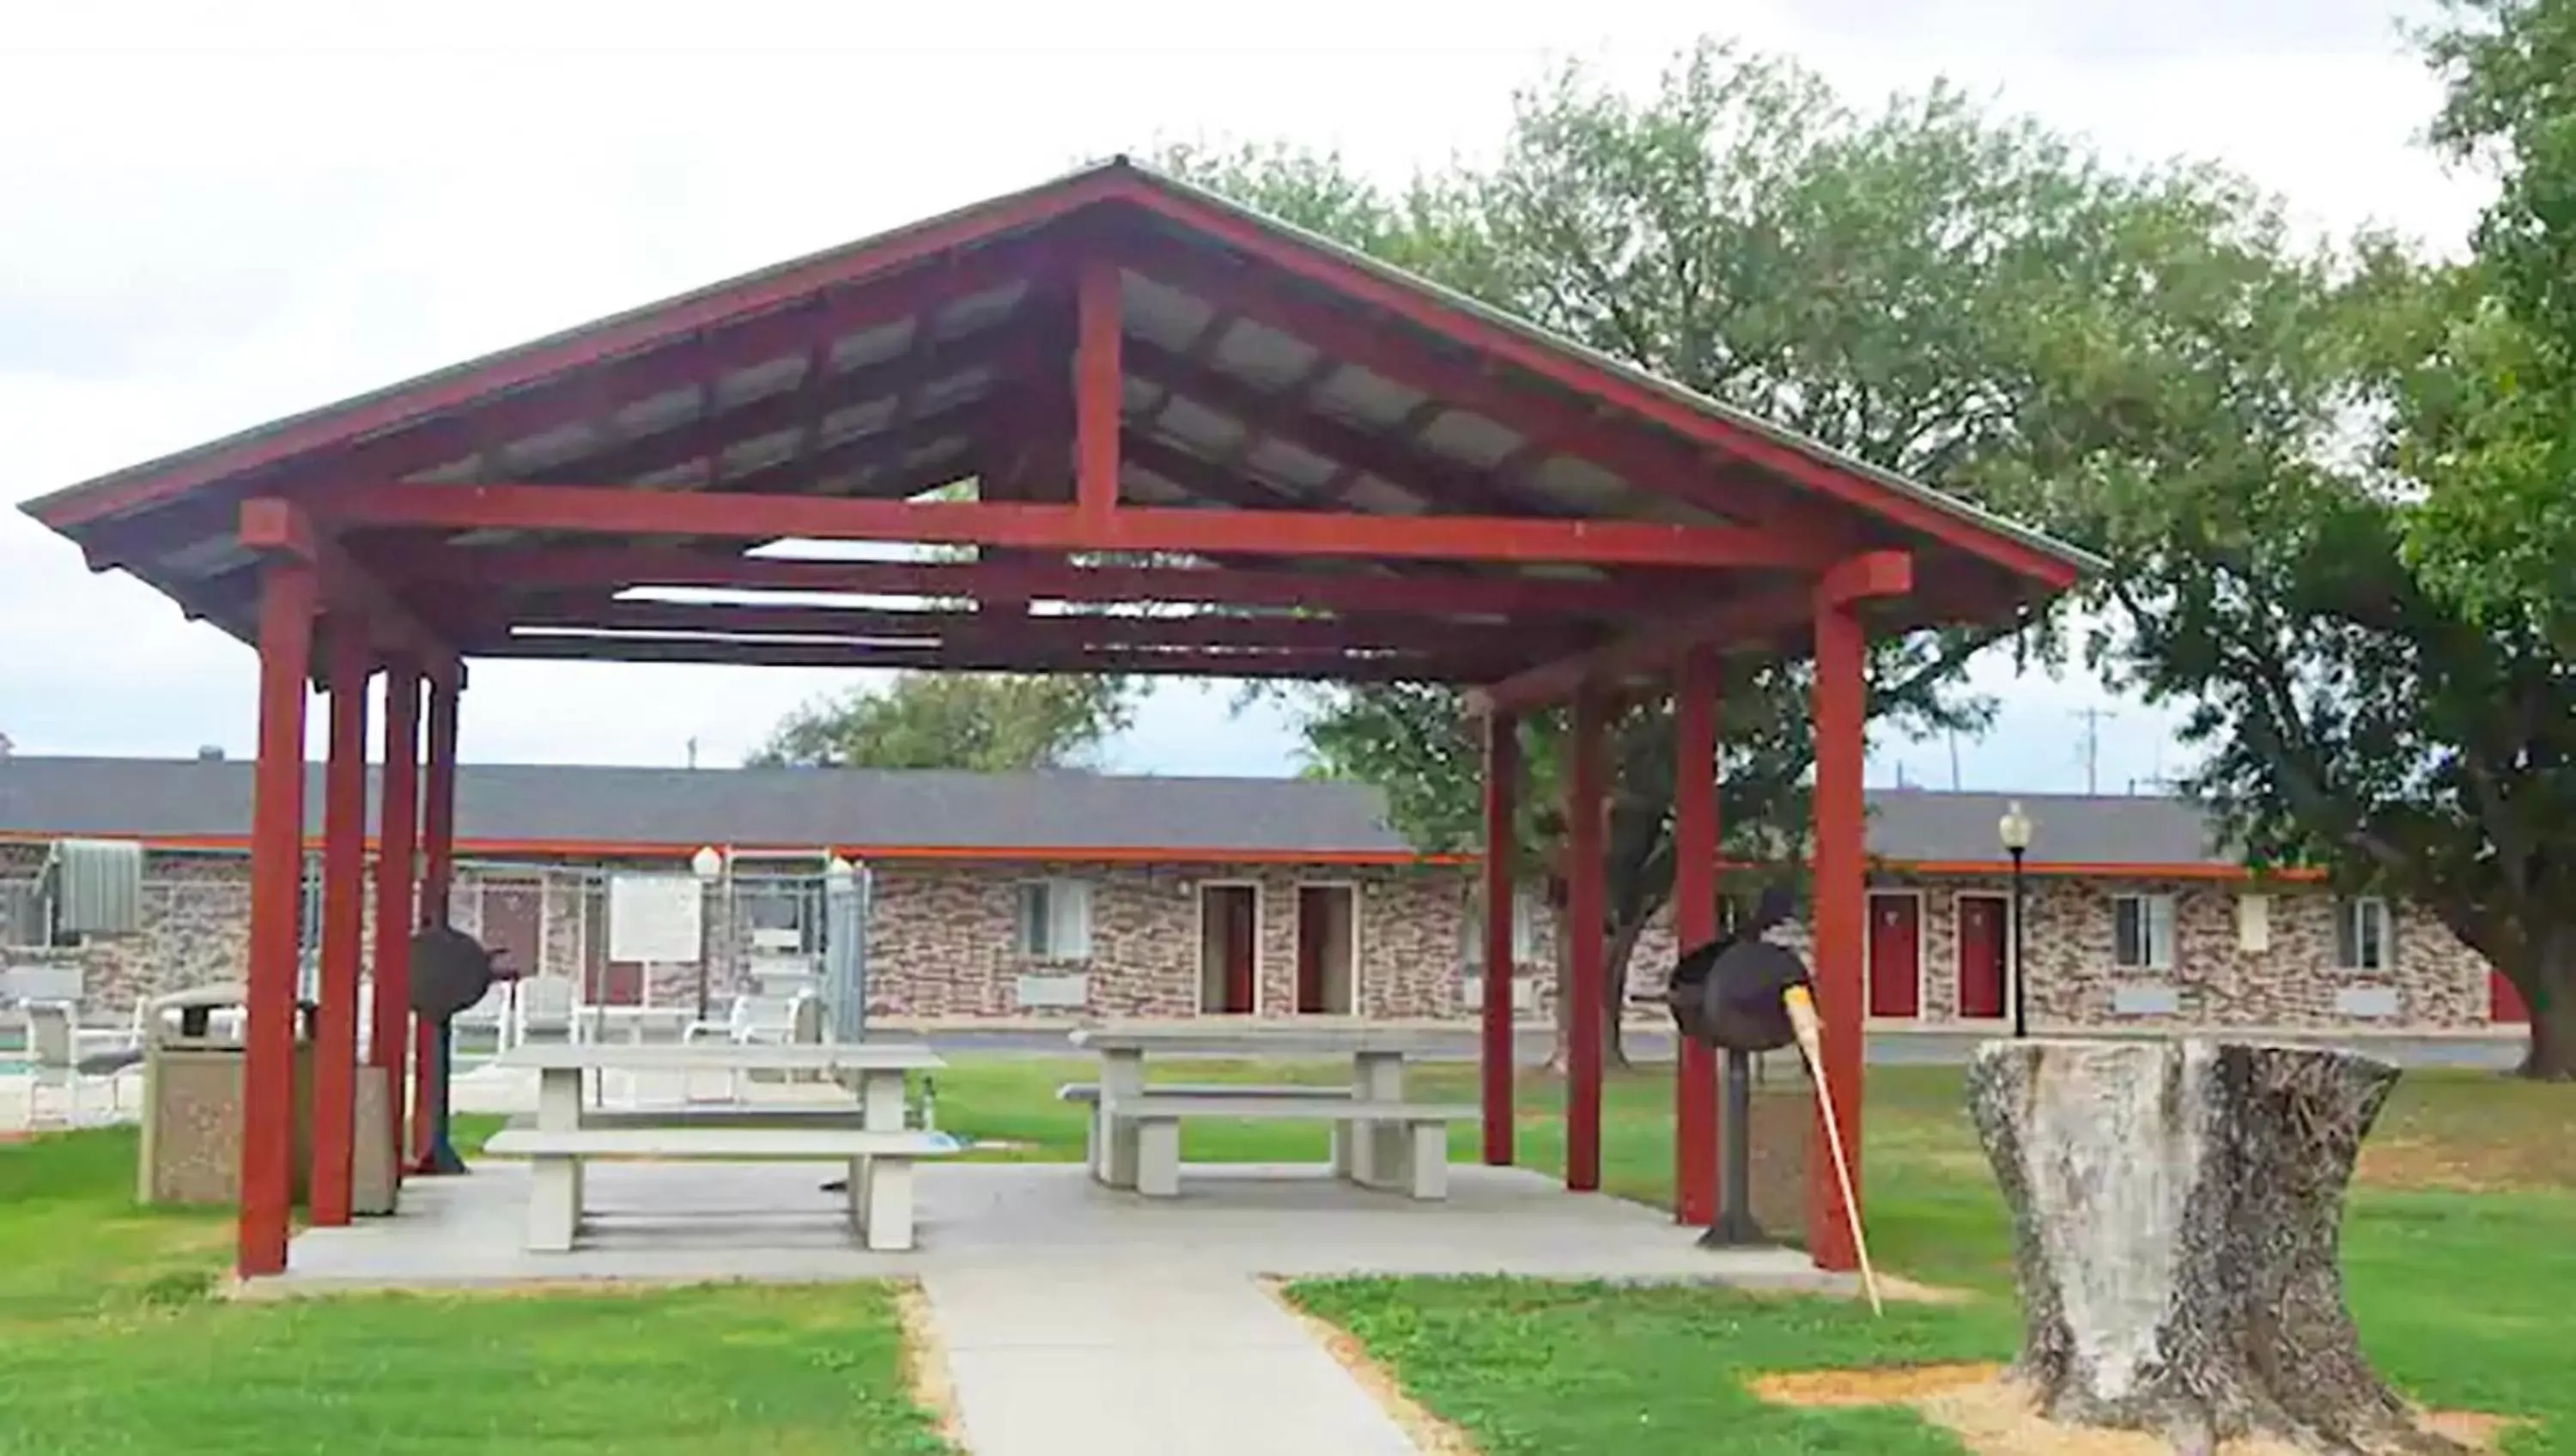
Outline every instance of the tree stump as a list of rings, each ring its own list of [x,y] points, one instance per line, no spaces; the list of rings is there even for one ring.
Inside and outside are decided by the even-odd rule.
[[[2360,1145],[2399,1073],[2392,1063],[2339,1051],[2247,1043],[2032,1040],[1981,1046],[1967,1078],[1970,1110],[2015,1221],[2017,1276],[2026,1332],[2015,1372],[2051,1420],[2160,1433],[2180,1451],[2210,1451],[2219,1440],[2263,1434],[2326,1452],[2456,1452],[2465,1448],[2427,1433],[2363,1359],[2342,1290],[2338,1254],[2341,1206]]]

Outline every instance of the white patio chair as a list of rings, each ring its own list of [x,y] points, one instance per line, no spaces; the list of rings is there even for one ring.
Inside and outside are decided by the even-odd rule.
[[[507,1002],[510,1026],[506,1044],[512,1047],[534,1041],[568,1041],[574,1039],[576,1015],[574,983],[566,977],[537,977],[517,982]]]
[[[738,995],[732,999],[725,1022],[693,1021],[683,1032],[683,1043],[720,1038],[738,1045],[771,1045],[820,1041],[822,1023],[820,999],[808,991],[788,996]],[[742,1099],[743,1074],[737,1070],[728,1073],[729,1094],[735,1102]]]
[[[109,1096],[108,1116],[112,1119],[122,1111],[123,1074],[143,1061],[142,1036],[133,1028],[114,1030],[82,1027],[76,1008],[67,1002],[30,1000],[23,1007],[27,1025],[29,1057],[34,1075],[29,1094],[29,1124],[39,1123],[39,1094],[49,1081],[63,1090],[63,1125],[76,1127],[80,1123],[84,1082],[92,1078],[106,1079]]]
[[[508,1028],[506,1020],[510,991],[509,983],[496,981],[489,986],[481,998],[471,1005],[456,1013],[450,1024],[453,1043],[460,1049],[468,1031],[493,1033],[496,1045],[503,1042]]]

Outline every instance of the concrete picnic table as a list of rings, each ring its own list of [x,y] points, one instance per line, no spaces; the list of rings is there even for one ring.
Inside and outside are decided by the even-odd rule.
[[[1300,1017],[1293,1021],[1228,1020],[1168,1023],[1130,1022],[1084,1028],[1071,1033],[1072,1044],[1099,1057],[1100,1069],[1095,1121],[1093,1177],[1114,1186],[1133,1186],[1135,1153],[1118,1129],[1116,1106],[1155,1093],[1146,1081],[1145,1064],[1148,1056],[1262,1058],[1304,1053],[1349,1058],[1353,1070],[1347,1098],[1365,1103],[1403,1103],[1406,1059],[1438,1055],[1440,1042],[1418,1030],[1355,1019]],[[1364,1183],[1375,1183],[1406,1160],[1405,1128],[1401,1123],[1358,1121],[1348,1141],[1335,1138],[1335,1171]],[[1225,1094],[1213,1087],[1191,1087],[1184,1095],[1221,1099]]]
[[[817,1158],[840,1146],[898,1156],[918,1155],[928,1134],[906,1134],[905,1074],[944,1067],[944,1060],[921,1041],[845,1043],[751,1043],[709,1042],[675,1044],[588,1042],[522,1044],[494,1059],[497,1066],[538,1072],[539,1096],[533,1139],[505,1132],[493,1145],[522,1140],[540,1148],[617,1141],[622,1151],[657,1157],[787,1156],[804,1153],[810,1143]],[[588,1074],[610,1070],[686,1074],[694,1071],[807,1073],[856,1084],[861,1125],[855,1134],[835,1135],[831,1130],[712,1126],[702,1110],[685,1107],[602,1113],[594,1127],[584,1112],[583,1086]],[[583,1208],[583,1162],[580,1156],[531,1156],[531,1248],[569,1248]],[[910,1238],[909,1171],[886,1188],[881,1215],[891,1223],[870,1246],[908,1247]],[[853,1158],[853,1214],[865,1223],[873,1165]],[[763,1109],[753,1109],[730,1121],[757,1122]],[[793,1120],[794,1109],[767,1109],[778,1120]]]

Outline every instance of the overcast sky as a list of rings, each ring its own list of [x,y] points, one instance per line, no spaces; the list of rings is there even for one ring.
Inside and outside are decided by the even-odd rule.
[[[1569,55],[1641,84],[1704,27],[1800,57],[1858,96],[1950,78],[2128,156],[2215,155],[2284,194],[2317,227],[2388,223],[2441,247],[2457,246],[2482,196],[2414,145],[2435,93],[2379,0],[1736,0],[1731,3],[1317,0],[1280,8],[1103,0],[1086,5],[451,1],[437,5],[95,3],[13,7],[0,45],[0,500],[13,500],[618,309],[1039,180],[1082,160],[1178,138],[1291,140],[1331,147],[1389,177],[1490,145],[1505,124],[1512,88]],[[12,510],[0,512],[0,726],[21,753],[185,754],[206,743],[245,753],[253,739],[253,655],[123,575],[91,576],[70,547]],[[476,760],[643,763],[734,763],[785,709],[851,674],[673,666],[479,664],[463,718],[463,754]],[[2095,772],[2106,792],[2180,765],[2164,719],[2084,682],[2021,678],[2000,660],[1977,673],[2006,703],[2000,726],[1955,754],[1966,788],[2082,789],[2087,708],[2103,707]],[[1292,768],[1296,736],[1274,712],[1233,716],[1228,688],[1181,686],[1161,691],[1112,754],[1115,768],[1166,773],[1276,773]],[[1880,746],[1872,780],[1949,784],[1953,752],[1941,744]]]

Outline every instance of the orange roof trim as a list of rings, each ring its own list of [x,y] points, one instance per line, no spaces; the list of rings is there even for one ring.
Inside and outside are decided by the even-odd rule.
[[[1127,864],[1320,865],[1341,866],[1464,865],[1478,862],[1479,855],[1363,850],[1356,851],[1153,847],[1082,847],[888,846],[841,843],[829,847],[832,852],[857,861],[1016,862],[1075,862]],[[453,846],[457,855],[502,854],[561,859],[686,859],[701,846],[589,840],[517,840],[458,838]],[[0,830],[0,843],[46,843],[65,837],[125,839],[168,851],[247,851],[249,835],[185,836],[92,833],[76,836]],[[815,854],[819,847],[811,844],[778,845],[743,842],[719,846],[728,850],[754,855]],[[318,833],[304,838],[305,849],[318,853],[324,841]],[[371,852],[379,842],[371,834],[364,842]]]
[[[1153,847],[1018,847],[870,845],[839,843],[831,851],[857,861],[1152,864],[1371,866],[1465,866],[1481,863],[1481,854],[1358,850],[1354,851]],[[2023,872],[2036,878],[2183,879],[2222,882],[2272,880],[2296,883],[2322,883],[2325,872],[2307,868],[2269,869],[2203,862],[2170,864],[2025,861]],[[460,838],[454,843],[457,854],[509,854],[558,859],[684,859],[696,852],[695,845],[577,840],[515,840]],[[2006,861],[1906,861],[1873,856],[1871,865],[1903,873],[1930,876],[2009,876],[2013,867]],[[240,851],[248,849],[248,835],[194,836],[89,834],[81,837],[130,839],[156,850]],[[759,855],[812,854],[818,847],[808,844],[776,845],[745,842],[723,847]],[[66,836],[0,830],[0,843],[46,843]],[[308,834],[305,848],[319,852],[323,838]],[[1758,869],[1751,863],[1724,861],[1724,869]],[[370,835],[365,843],[371,852],[378,842]]]

